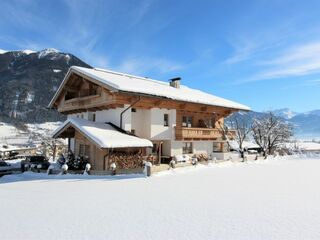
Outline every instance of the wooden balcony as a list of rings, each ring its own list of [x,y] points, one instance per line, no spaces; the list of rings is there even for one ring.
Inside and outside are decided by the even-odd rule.
[[[180,127],[176,127],[175,130],[176,140],[215,140],[223,138],[223,134],[221,130],[216,128],[196,128]],[[234,130],[229,130],[228,135],[229,138],[232,139],[235,137],[236,131]]]

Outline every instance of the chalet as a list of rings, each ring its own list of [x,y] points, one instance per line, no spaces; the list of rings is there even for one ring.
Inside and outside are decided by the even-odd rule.
[[[224,118],[236,111],[246,111],[251,110],[247,106],[228,100],[182,85],[179,78],[172,79],[169,83],[112,71],[72,66],[69,70],[48,107],[56,109],[61,113],[66,114],[68,118],[52,135],[56,138],[68,138],[69,148],[77,155],[87,155],[94,170],[105,170],[109,168],[111,163],[115,162],[120,168],[133,168],[140,164],[147,156],[158,162],[162,159],[184,154],[208,156],[214,156],[218,158],[225,158],[228,154],[228,149],[222,129]],[[229,130],[227,136],[232,139],[235,135],[235,131]]]

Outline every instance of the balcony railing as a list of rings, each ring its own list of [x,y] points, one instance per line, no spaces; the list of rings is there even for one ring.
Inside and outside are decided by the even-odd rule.
[[[223,133],[220,129],[212,128],[196,128],[180,127],[176,127],[175,130],[176,139],[179,140],[215,140],[221,138],[223,138]],[[231,140],[235,137],[236,131],[234,130],[228,130],[228,136]]]

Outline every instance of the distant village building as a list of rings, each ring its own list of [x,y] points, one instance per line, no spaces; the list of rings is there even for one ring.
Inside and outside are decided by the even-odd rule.
[[[48,107],[57,109],[61,113],[68,115],[68,119],[52,134],[54,138],[69,138],[69,148],[77,155],[87,155],[94,170],[107,170],[113,162],[122,168],[134,168],[147,158],[158,163],[160,159],[167,159],[179,155],[199,155],[214,156],[222,159],[227,157],[229,150],[221,128],[224,123],[224,118],[237,111],[241,110],[248,111],[249,107],[182,85],[179,78],[172,79],[169,83],[107,70],[78,67],[71,67],[50,103]],[[233,139],[235,135],[234,131],[228,130],[228,138]]]

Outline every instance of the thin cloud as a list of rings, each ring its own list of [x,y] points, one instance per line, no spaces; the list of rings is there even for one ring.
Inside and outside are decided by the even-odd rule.
[[[172,72],[183,69],[184,65],[177,63],[173,61],[161,58],[143,57],[145,58],[136,58],[130,57],[125,60],[118,65],[116,66],[111,67],[115,69],[117,69],[116,70],[140,75],[149,72],[153,71],[163,73],[167,73]]]
[[[251,41],[239,41],[241,42],[236,45],[233,45],[233,46],[235,53],[229,58],[224,61],[224,63],[228,64],[232,64],[241,62],[247,60],[251,58],[256,54],[259,49],[259,45]]]
[[[319,86],[320,84],[320,79],[316,79],[314,80],[306,80],[302,82],[296,84],[288,85],[284,87],[280,88],[283,90],[286,90],[291,89],[305,87],[310,87]]]
[[[244,80],[236,81],[236,84],[268,80],[273,79],[287,78],[290,77],[305,76],[313,74],[320,72],[320,42],[315,42],[299,45],[283,51],[274,58],[261,60],[257,62],[257,67],[265,69],[251,76]]]
[[[313,42],[315,43],[311,43],[300,46],[295,47],[289,50],[280,56],[274,59],[267,61],[263,62],[264,65],[270,65],[285,64],[289,64],[297,62],[306,61],[313,61],[319,59],[320,51],[320,42]]]

